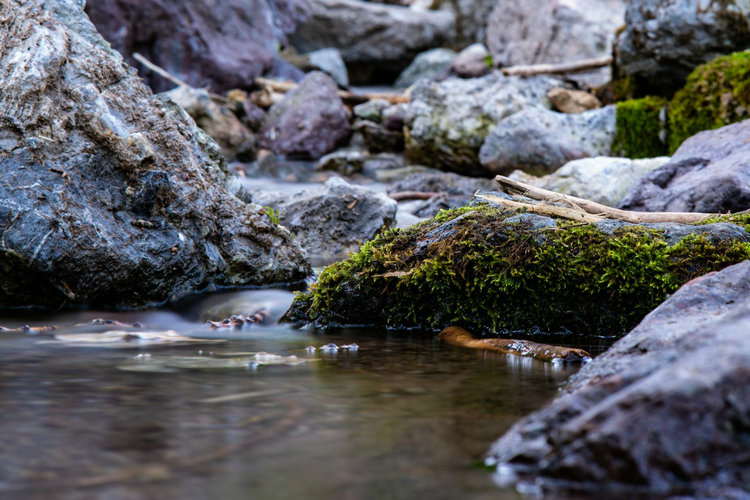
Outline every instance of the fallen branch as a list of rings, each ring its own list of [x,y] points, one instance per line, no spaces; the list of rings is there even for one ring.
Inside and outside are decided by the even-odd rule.
[[[408,95],[391,93],[371,93],[359,94],[347,91],[338,90],[338,95],[346,104],[360,104],[372,100],[384,100],[392,104],[407,103],[411,100]],[[294,89],[298,86],[296,83],[278,81],[262,77],[256,77],[255,81],[257,85],[264,88],[270,92],[286,93]]]
[[[502,73],[507,76],[528,76],[544,74],[554,74],[577,73],[608,66],[612,63],[612,56],[604,56],[602,57],[565,63],[553,64],[521,65],[507,67],[501,69]]]
[[[139,62],[149,69],[163,78],[181,87],[193,88],[191,86],[179,78],[171,74],[164,69],[150,61],[139,53],[135,52],[131,55],[135,60]],[[227,100],[224,96],[210,92],[208,92],[209,96],[213,99],[221,103],[226,104]]]
[[[427,200],[432,198],[436,196],[441,193],[431,192],[407,191],[402,191],[398,192],[390,193],[387,195],[392,199],[397,201],[414,200]]]
[[[581,362],[592,357],[583,349],[561,347],[524,340],[492,338],[486,339],[474,339],[466,329],[458,327],[447,327],[437,337],[448,344],[469,348],[496,351],[503,353],[531,357],[544,361],[552,361],[557,360],[569,362]]]
[[[594,223],[605,219],[604,217],[596,215],[590,214],[582,210],[574,208],[560,207],[560,206],[541,203],[537,204],[520,202],[491,195],[477,194],[476,198],[505,206],[512,209],[524,209],[530,212],[539,213],[567,219],[582,223]]]
[[[499,175],[494,180],[499,184],[501,189],[509,194],[519,194],[537,200],[550,203],[564,203],[580,211],[603,218],[614,219],[637,224],[644,223],[660,223],[665,222],[688,223],[695,223],[720,214],[714,213],[658,212],[637,212],[617,209],[588,200],[566,195],[527,184]],[[549,213],[544,211],[551,206],[545,205],[542,209],[540,205],[527,204],[530,211]]]

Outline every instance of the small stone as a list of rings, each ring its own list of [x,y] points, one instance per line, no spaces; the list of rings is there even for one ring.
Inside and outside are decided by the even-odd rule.
[[[597,97],[585,91],[567,89],[558,87],[553,87],[546,95],[550,100],[554,109],[564,113],[574,114],[601,107],[601,103]]]

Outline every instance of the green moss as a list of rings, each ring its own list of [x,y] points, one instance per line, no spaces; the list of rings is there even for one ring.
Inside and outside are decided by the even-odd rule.
[[[699,275],[750,258],[750,244],[733,241],[712,241],[709,237],[692,235],[670,246],[661,232],[636,226],[625,226],[608,235],[593,225],[582,225],[559,221],[557,226],[533,229],[529,218],[512,223],[505,220],[516,213],[486,207],[445,211],[435,219],[407,229],[391,231],[365,245],[349,259],[326,268],[309,291],[297,297],[294,306],[303,317],[321,324],[377,324],[395,327],[414,327],[438,330],[449,325],[461,325],[481,331],[497,332],[537,327],[549,331],[569,330],[588,333],[620,333],[628,330],[683,283]]]
[[[658,97],[647,97],[640,99],[617,102],[616,127],[612,150],[614,154],[631,158],[651,158],[667,154],[666,136],[661,117],[666,105],[666,101]]]
[[[747,118],[750,105],[750,52],[744,51],[717,58],[709,63],[699,66],[690,74],[684,87],[676,93],[670,104],[670,151],[674,152],[685,139],[701,131],[715,129]]]

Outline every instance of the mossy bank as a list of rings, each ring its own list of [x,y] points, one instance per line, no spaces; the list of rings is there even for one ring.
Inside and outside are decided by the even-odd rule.
[[[433,219],[407,229],[393,230],[362,246],[361,250],[344,261],[327,267],[308,291],[298,295],[287,317],[293,321],[312,322],[322,326],[343,325],[371,325],[438,330],[450,325],[464,326],[483,333],[536,329],[585,333],[618,334],[626,331],[682,284],[700,275],[750,258],[750,238],[744,228],[727,222],[696,226],[675,224],[639,226],[613,221],[585,225],[483,205],[441,212]]]

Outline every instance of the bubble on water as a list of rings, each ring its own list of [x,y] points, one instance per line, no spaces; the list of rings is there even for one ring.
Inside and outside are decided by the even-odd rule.
[[[321,347],[320,346],[320,351],[329,353],[336,352],[340,349],[339,348],[335,343],[330,343]]]
[[[356,343],[351,343],[353,344],[342,345],[340,348],[343,350],[354,351],[358,351],[359,347]]]
[[[307,353],[314,353],[317,349],[313,346],[310,345],[305,348],[305,349]]]

